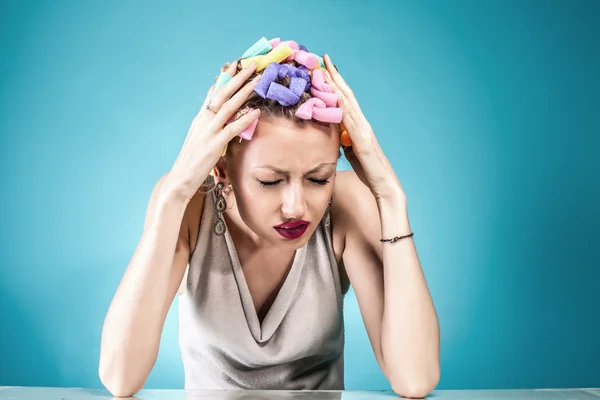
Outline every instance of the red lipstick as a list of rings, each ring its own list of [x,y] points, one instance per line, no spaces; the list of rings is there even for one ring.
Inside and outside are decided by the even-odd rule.
[[[299,220],[297,221],[291,221],[280,224],[274,227],[279,234],[283,237],[287,239],[293,240],[299,238],[304,234],[308,227],[309,223],[303,220]]]

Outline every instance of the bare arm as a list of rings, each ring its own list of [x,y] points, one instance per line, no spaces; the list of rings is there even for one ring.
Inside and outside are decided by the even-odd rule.
[[[201,211],[205,196],[197,190],[222,156],[228,143],[253,123],[260,115],[260,111],[246,113],[229,122],[240,109],[253,91],[258,79],[247,82],[256,69],[256,63],[237,72],[237,62],[230,65],[227,71],[232,78],[212,95],[215,85],[210,88],[200,111],[193,120],[181,150],[170,172],[159,180],[154,190],[148,207],[144,232],[110,306],[103,326],[99,372],[102,383],[114,396],[127,397],[141,390],[156,360],[163,327],[168,311],[185,273],[190,253],[190,238],[196,235],[198,224],[188,222],[200,220],[197,216]],[[205,109],[209,104],[214,108],[210,110]]]
[[[440,378],[440,355],[439,328],[436,311],[427,286],[413,240],[409,238],[395,243],[383,244],[378,240],[382,237],[389,238],[409,233],[410,229],[405,198],[399,196],[395,202],[377,201],[353,171],[339,171],[336,180],[337,193],[336,212],[331,216],[344,225],[346,246],[343,254],[344,266],[355,291],[361,313],[377,362],[396,393],[402,396],[420,398],[425,396],[437,386]]]
[[[105,387],[114,395],[120,397],[131,396],[142,388],[156,361],[163,327],[168,312],[186,269],[190,252],[186,208],[190,212],[189,202],[177,195],[165,185],[166,174],[159,181],[154,188],[147,211],[143,234],[110,306],[103,325],[99,369],[100,378]]]

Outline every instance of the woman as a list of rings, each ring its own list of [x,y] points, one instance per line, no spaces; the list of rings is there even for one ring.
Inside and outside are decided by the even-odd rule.
[[[421,398],[435,387],[439,379],[439,328],[435,311],[419,262],[407,216],[406,196],[353,94],[327,55],[322,59],[292,41],[260,39],[235,63],[225,66],[191,126],[182,149],[171,170],[157,182],[149,203],[143,235],[108,311],[102,333],[100,372],[102,383],[116,396],[130,396],[142,388],[157,356],[163,324],[175,294],[179,291],[179,337],[185,373],[186,389],[343,389],[343,296],[352,284],[376,359],[396,394]],[[341,140],[354,171],[336,172]]]

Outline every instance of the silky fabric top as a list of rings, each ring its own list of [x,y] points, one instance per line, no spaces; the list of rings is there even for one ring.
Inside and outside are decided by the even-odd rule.
[[[222,237],[213,234],[213,227],[218,217],[215,207],[216,195],[214,191],[205,196],[197,244],[190,257],[185,291],[179,297],[179,342],[184,367],[185,389],[344,390],[344,344],[343,297],[337,263],[333,249],[330,229],[326,228],[324,216],[306,245],[296,251],[291,268],[268,312],[260,324],[233,241],[228,230]],[[212,184],[215,179],[210,175],[205,183]]]

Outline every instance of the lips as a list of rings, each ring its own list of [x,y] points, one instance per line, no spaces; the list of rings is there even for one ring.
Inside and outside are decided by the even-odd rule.
[[[299,220],[297,221],[289,221],[275,226],[275,228],[284,228],[291,229],[296,228],[303,225],[308,225],[308,222],[303,220]]]
[[[302,236],[306,231],[308,227],[309,223],[306,221],[300,220],[298,221],[288,222],[278,225],[274,227],[279,234],[283,237],[287,239],[293,240],[298,238]]]

